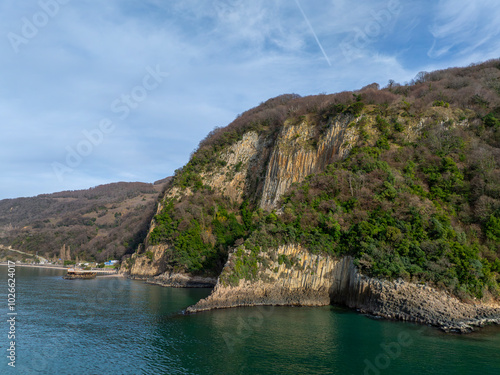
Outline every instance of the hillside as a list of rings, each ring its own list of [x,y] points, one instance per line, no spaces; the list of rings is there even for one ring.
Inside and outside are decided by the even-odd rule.
[[[486,63],[428,73],[422,72],[410,83],[403,85],[391,81],[383,90],[375,83],[358,91],[305,97],[284,94],[244,113],[226,128],[216,128],[203,140],[187,165],[177,171],[171,185],[166,191],[151,224],[144,246],[126,262],[122,270],[136,277],[158,277],[163,285],[169,285],[168,278],[202,276],[219,278],[216,290],[223,295],[223,290],[273,280],[273,275],[286,270],[287,279],[303,271],[304,260],[316,254],[333,260],[350,257],[357,271],[368,277],[424,284],[466,300],[499,300],[500,271],[500,59]],[[320,284],[315,277],[297,286],[294,293],[315,290]],[[302,249],[291,256],[281,250],[284,245]],[[324,272],[317,263],[310,271],[310,275]]]
[[[164,189],[168,181],[162,180],[158,184],[134,183],[123,182],[99,186],[87,190],[67,191],[51,194],[45,194],[35,197],[0,200],[0,243],[12,248],[42,255],[50,259],[60,259],[63,246],[65,250],[64,260],[75,260],[77,256],[82,260],[89,260],[101,262],[110,259],[120,259],[124,254],[133,252],[144,239],[158,200],[158,196]],[[70,254],[66,254],[68,247]]]

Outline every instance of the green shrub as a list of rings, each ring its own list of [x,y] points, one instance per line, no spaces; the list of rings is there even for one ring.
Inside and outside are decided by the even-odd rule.
[[[436,100],[435,102],[434,100],[433,106],[436,107],[442,107],[449,108],[449,103],[445,102],[441,100]]]
[[[497,129],[500,127],[500,119],[499,119],[492,113],[489,114],[483,118],[484,123],[487,127],[491,127]]]
[[[351,114],[355,116],[356,117],[360,116],[364,108],[364,103],[360,101],[357,101],[349,106],[344,112],[345,113]]]
[[[495,242],[500,243],[500,217],[497,217],[491,214],[488,220],[485,225],[485,233],[487,238]]]

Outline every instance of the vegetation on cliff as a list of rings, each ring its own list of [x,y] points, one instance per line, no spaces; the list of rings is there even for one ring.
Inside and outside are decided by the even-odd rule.
[[[405,142],[391,124],[378,115],[374,126],[381,130],[354,148],[347,159],[330,165],[324,173],[310,177],[283,197],[282,215],[269,215],[267,221],[251,234],[247,242],[269,248],[284,243],[300,243],[312,252],[326,252],[333,255],[353,255],[364,273],[385,278],[402,277],[407,280],[426,281],[464,296],[470,294],[481,297],[486,290],[497,296],[500,270],[499,248],[500,188],[500,149],[487,144],[498,130],[484,128],[483,124],[471,125],[466,128],[431,122],[420,130],[421,136],[413,142]]]
[[[161,213],[155,216],[156,226],[149,236],[149,243],[154,244],[169,242],[173,245],[168,257],[169,264],[176,270],[215,275],[221,270],[227,257],[228,248],[234,245],[237,239],[248,236],[248,230],[241,215],[235,216],[238,212],[238,206],[210,189],[206,188],[199,191],[178,201],[173,199],[167,201]],[[244,216],[245,208],[241,208]]]
[[[382,91],[376,83],[354,92],[300,98],[295,95],[281,96],[243,114],[226,128],[215,129],[200,145],[188,164],[176,173],[173,184],[179,191],[166,199],[162,212],[157,216],[149,240],[150,244],[167,243],[171,245],[165,257],[173,268],[195,273],[219,273],[230,249],[244,244],[250,254],[286,243],[299,243],[311,251],[339,255],[352,254],[363,272],[375,276],[429,282],[463,297],[472,296],[482,297],[486,293],[499,296],[500,249],[500,60],[493,60],[483,64],[420,74],[411,82],[402,86],[391,81]],[[347,158],[330,164],[323,172],[309,177],[292,188],[274,211],[268,212],[258,208],[259,190],[251,179],[258,179],[261,172],[249,169],[244,204],[238,204],[225,197],[223,191],[211,188],[204,182],[203,174],[224,165],[222,152],[250,130],[270,139],[270,148],[284,125],[303,121],[314,128],[308,147],[314,147],[337,117],[352,116],[350,127],[356,129],[358,136]],[[238,278],[251,277],[256,265],[253,258],[251,262],[242,262]]]

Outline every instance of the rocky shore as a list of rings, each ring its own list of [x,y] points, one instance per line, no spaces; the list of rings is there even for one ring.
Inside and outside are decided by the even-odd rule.
[[[341,295],[334,299],[337,303],[346,305],[359,311],[389,319],[399,320],[435,326],[445,331],[465,333],[473,331],[475,327],[481,327],[488,324],[500,324],[500,305],[496,304],[474,303],[465,303],[445,292],[426,286],[409,283],[401,280],[390,282],[367,278],[363,278],[363,282],[368,289],[366,298],[348,298],[347,302]]]
[[[122,270],[121,275],[134,280],[140,280],[153,285],[157,285],[165,287],[184,288],[212,288],[217,284],[217,279],[215,278],[196,276],[181,273],[169,272],[165,272],[156,276],[134,275]]]
[[[352,258],[348,257],[336,260],[327,256],[313,255],[298,246],[283,246],[274,253],[261,254],[258,276],[251,280],[240,280],[238,285],[228,285],[225,281],[234,270],[235,254],[231,256],[212,294],[186,310],[187,314],[214,309],[242,306],[272,305],[303,306],[322,306],[332,304],[344,305],[362,312],[385,318],[435,326],[445,331],[465,333],[488,324],[500,324],[500,304],[494,301],[490,304],[482,303],[465,303],[443,291],[423,285],[418,285],[401,280],[391,281],[369,278],[359,273],[353,262]],[[276,260],[279,256],[285,256],[293,260],[294,265],[289,267]]]
[[[187,288],[212,288],[216,285],[217,279],[213,278],[206,277],[194,276],[178,273],[172,273],[166,272],[162,274],[155,277],[146,279],[146,283],[158,285],[166,287]]]

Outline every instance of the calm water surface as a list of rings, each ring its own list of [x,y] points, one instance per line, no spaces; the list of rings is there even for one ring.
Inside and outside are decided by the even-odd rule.
[[[271,307],[230,309],[183,316],[182,310],[210,293],[209,289],[171,289],[119,278],[99,278],[92,280],[62,280],[63,271],[17,267],[16,369],[9,368],[7,356],[2,356],[0,374],[261,374],[465,374],[500,375],[500,327],[490,327],[470,335],[449,335],[428,327],[373,319],[339,307],[307,308]],[[0,312],[4,318],[4,334],[0,334],[0,344],[5,353],[8,347],[7,298],[7,267],[0,266],[1,289]]]

